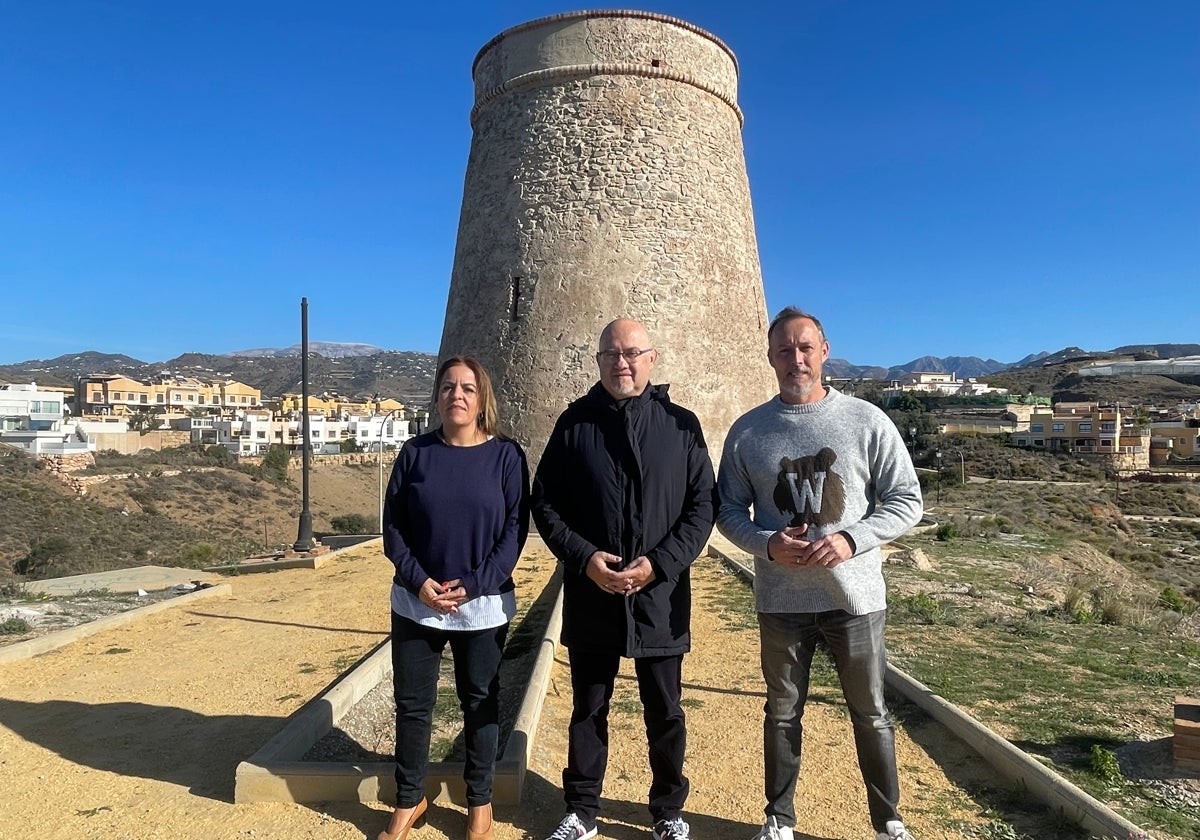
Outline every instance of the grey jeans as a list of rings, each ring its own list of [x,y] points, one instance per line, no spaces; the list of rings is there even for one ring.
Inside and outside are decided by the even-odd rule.
[[[860,616],[837,610],[818,613],[759,613],[761,665],[768,696],[764,707],[765,813],[782,825],[795,826],[794,796],[801,764],[802,718],[809,687],[810,667],[819,639],[823,638],[831,650],[852,723],[859,765],[865,784],[871,822],[876,831],[883,831],[888,820],[898,820],[899,791],[893,724],[883,697],[886,652],[884,642],[885,610]]]

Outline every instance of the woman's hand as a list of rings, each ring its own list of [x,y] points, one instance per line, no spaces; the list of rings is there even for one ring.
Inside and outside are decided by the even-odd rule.
[[[442,601],[452,605],[451,612],[456,612],[458,607],[465,603],[470,598],[462,584],[461,579],[457,579],[442,584]]]
[[[422,586],[418,594],[419,600],[428,607],[444,615],[456,613],[459,605],[468,600],[466,591],[461,585],[461,579],[439,584],[429,577]]]

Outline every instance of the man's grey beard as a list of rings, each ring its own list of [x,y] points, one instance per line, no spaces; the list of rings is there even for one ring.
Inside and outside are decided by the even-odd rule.
[[[807,384],[789,381],[783,386],[782,390],[793,396],[805,397],[812,392],[815,387],[819,384],[812,376],[811,371],[806,371],[810,377]],[[798,372],[806,372],[804,371],[795,371]]]

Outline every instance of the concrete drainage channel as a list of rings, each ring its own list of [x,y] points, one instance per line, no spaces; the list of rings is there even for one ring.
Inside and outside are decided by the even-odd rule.
[[[240,763],[235,773],[235,802],[256,802],[393,801],[395,796],[394,767],[393,762],[318,762],[301,760],[360,700],[391,675],[390,639],[378,646],[328,690],[308,703],[292,716],[284,728],[248,760]],[[494,796],[495,804],[516,804],[520,801],[525,775],[553,664],[561,623],[562,598],[560,589],[540,642],[530,677],[511,732],[495,765]],[[461,762],[434,762],[429,765],[426,786],[426,797],[461,802],[465,800]]]
[[[334,727],[355,704],[391,674],[390,643],[385,641],[333,686],[295,714],[282,731],[236,769],[235,802],[391,801],[395,794],[392,762],[357,763],[305,762],[299,759]],[[1001,775],[1059,814],[1098,837],[1132,840],[1149,836],[1144,831],[1004,739],[907,674],[889,664],[888,687],[924,711],[978,753]],[[553,663],[561,622],[562,599],[560,590],[540,644],[533,670],[514,726],[496,767],[495,798],[497,804],[518,804]],[[430,764],[426,792],[428,797],[463,801],[462,763],[438,762]],[[753,582],[753,559],[714,534],[707,552]]]

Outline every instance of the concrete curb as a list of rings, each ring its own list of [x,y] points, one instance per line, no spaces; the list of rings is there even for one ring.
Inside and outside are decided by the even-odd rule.
[[[901,670],[889,665],[886,684],[947,728],[973,749],[1007,779],[1019,785],[1067,819],[1099,837],[1141,840],[1149,835],[1102,803],[1051,770]]]
[[[307,703],[290,718],[282,730],[235,770],[235,803],[252,802],[393,801],[395,796],[394,762],[306,762],[300,760],[357,702],[391,674],[391,639],[380,644],[324,693]],[[493,794],[495,804],[515,804],[519,802],[552,668],[562,622],[562,594],[560,586],[514,726],[496,763]],[[430,801],[446,800],[465,804],[462,762],[431,762],[428,767],[425,792]]]
[[[319,569],[329,564],[340,554],[355,549],[364,548],[374,541],[379,541],[382,545],[382,537],[376,536],[352,544],[339,547],[318,555],[308,556],[297,556],[285,559],[253,561],[204,567],[203,571],[237,576],[237,575],[294,569]]]
[[[974,750],[1003,776],[1026,790],[1033,796],[1072,822],[1099,837],[1126,840],[1145,840],[1149,834],[1001,737],[909,675],[889,664],[886,684],[950,731]],[[721,560],[751,582],[754,578],[753,558],[715,534],[708,547],[708,555]]]
[[[119,627],[160,611],[189,604],[195,601],[219,597],[228,597],[233,590],[230,584],[222,583],[166,600],[111,615],[89,622],[50,633],[40,637],[0,647],[0,664],[28,658],[51,651],[91,635]]]

